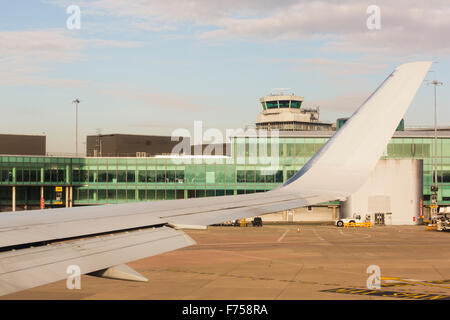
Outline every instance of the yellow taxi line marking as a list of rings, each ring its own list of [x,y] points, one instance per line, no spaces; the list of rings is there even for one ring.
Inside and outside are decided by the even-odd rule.
[[[419,284],[427,286],[441,287],[443,288],[450,289],[450,287],[448,286],[444,286],[436,284],[426,283],[422,282],[424,281],[422,280],[404,279],[396,277],[381,277],[381,280],[394,280],[403,282]]]

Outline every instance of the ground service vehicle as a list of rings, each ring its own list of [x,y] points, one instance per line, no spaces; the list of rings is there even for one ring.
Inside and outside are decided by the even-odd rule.
[[[252,225],[258,227],[258,226],[262,227],[263,226],[262,219],[261,217],[255,217],[252,222]]]
[[[436,230],[441,231],[443,231],[450,230],[450,214],[443,213],[445,214],[438,214],[436,221]]]
[[[344,223],[359,223],[363,222],[360,215],[355,215],[351,218],[344,218],[337,220],[336,219],[335,225],[339,227],[343,227],[344,225]]]

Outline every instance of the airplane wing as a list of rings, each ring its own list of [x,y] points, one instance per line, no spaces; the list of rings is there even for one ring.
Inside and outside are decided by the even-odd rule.
[[[0,296],[67,278],[68,267],[76,265],[82,274],[91,274],[114,278],[133,280],[146,280],[141,276],[123,264],[128,262],[195,244],[180,228],[204,228],[208,225],[321,203],[338,199],[344,199],[357,190],[369,176],[414,97],[431,65],[431,62],[412,62],[397,67],[365,102],[357,110],[345,124],[293,177],[276,189],[263,193],[203,198],[172,200],[86,207],[29,211],[18,213],[0,213]]]

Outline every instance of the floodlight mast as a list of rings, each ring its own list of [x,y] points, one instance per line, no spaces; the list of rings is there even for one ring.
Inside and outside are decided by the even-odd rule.
[[[432,219],[434,220],[436,217],[438,212],[437,211],[437,201],[438,185],[438,181],[437,176],[438,178],[437,169],[437,94],[436,96],[437,86],[443,85],[443,83],[436,80],[434,80],[429,83],[434,86],[434,157],[434,183],[431,187],[432,195]]]
[[[71,102],[76,105],[76,131],[75,144],[76,158],[78,155],[78,105],[80,102],[81,101],[77,98]]]

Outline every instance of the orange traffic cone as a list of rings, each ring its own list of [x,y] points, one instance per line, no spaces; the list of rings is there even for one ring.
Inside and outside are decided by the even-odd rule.
[[[298,227],[297,232],[300,232],[300,228],[299,229]]]

